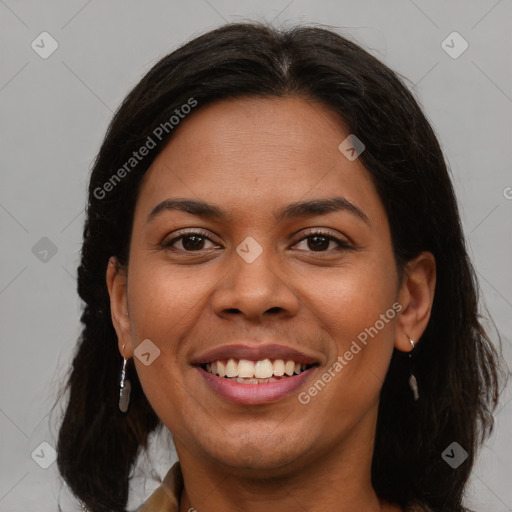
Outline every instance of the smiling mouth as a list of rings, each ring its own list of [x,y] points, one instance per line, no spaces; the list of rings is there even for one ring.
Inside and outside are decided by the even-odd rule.
[[[255,361],[244,359],[231,359],[217,360],[199,365],[202,369],[211,374],[234,382],[249,384],[262,384],[270,382],[276,382],[280,380],[289,378],[302,373],[315,366],[318,366],[318,363],[309,364],[299,363],[292,360],[274,359],[276,360],[266,359]]]

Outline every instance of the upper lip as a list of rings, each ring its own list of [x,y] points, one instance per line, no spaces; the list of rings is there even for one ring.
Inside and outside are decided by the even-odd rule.
[[[293,348],[277,344],[262,344],[256,345],[232,344],[211,349],[201,354],[192,360],[192,365],[199,365],[209,363],[216,360],[239,359],[243,359],[255,361],[266,359],[277,360],[277,359],[288,360],[292,360],[297,363],[308,364],[319,363],[319,359]]]

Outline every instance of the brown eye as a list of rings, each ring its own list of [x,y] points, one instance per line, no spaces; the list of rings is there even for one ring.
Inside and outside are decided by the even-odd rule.
[[[205,247],[206,242],[210,242],[216,246],[213,241],[202,232],[189,232],[167,240],[162,244],[162,248],[187,252],[194,252],[212,248],[210,247]],[[181,243],[181,248],[177,244],[180,243]]]
[[[322,250],[326,250],[331,242],[331,241],[333,241],[326,237],[322,236],[315,236],[317,235],[310,237],[307,238],[308,242],[307,241],[308,248],[309,248],[314,251]]]
[[[313,252],[327,252],[330,250],[340,250],[353,249],[353,247],[347,242],[328,233],[322,232],[314,232],[303,238],[296,244],[302,243],[306,241],[306,249],[299,249],[301,250],[305,250]],[[330,243],[335,243],[335,247],[329,249]]]

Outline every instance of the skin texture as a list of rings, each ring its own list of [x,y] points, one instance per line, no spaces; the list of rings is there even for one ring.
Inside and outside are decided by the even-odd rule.
[[[156,413],[173,434],[186,485],[180,509],[260,512],[269,510],[348,511],[402,510],[396,506],[380,502],[371,487],[370,472],[379,396],[393,350],[410,351],[409,337],[417,341],[428,323],[435,286],[435,260],[428,252],[409,262],[401,282],[397,275],[386,213],[369,174],[358,159],[349,162],[337,147],[350,134],[338,117],[318,102],[293,97],[266,99],[228,99],[205,107],[182,121],[173,138],[155,160],[144,178],[136,207],[128,268],[122,268],[111,257],[107,273],[113,320],[122,354],[129,359],[140,342],[149,338],[162,352],[148,367],[135,358],[136,368],[145,393]],[[254,405],[234,404],[211,391],[191,361],[205,350],[243,341],[253,346],[273,342],[295,348],[315,357],[319,365],[302,388],[277,402]],[[374,324],[397,300],[403,308],[307,405],[298,402],[298,392],[306,390],[349,349],[358,334]],[[276,223],[272,212],[292,202],[343,196],[366,214],[368,223],[347,210],[294,217]],[[210,219],[180,211],[163,211],[148,222],[147,217],[155,206],[168,198],[187,198],[216,204],[229,212],[226,218]],[[351,245],[353,249],[340,249],[334,240],[317,249],[306,238],[314,227]],[[249,264],[235,250],[248,237],[254,237],[264,252]],[[182,238],[165,249],[161,244],[183,234],[176,230],[205,231],[206,237],[196,250]]]

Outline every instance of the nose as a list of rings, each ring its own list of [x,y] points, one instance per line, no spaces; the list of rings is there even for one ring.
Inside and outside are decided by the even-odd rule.
[[[233,261],[228,262],[231,268],[218,283],[212,298],[212,304],[215,314],[223,318],[238,316],[255,323],[264,321],[270,317],[279,317],[288,318],[296,315],[299,307],[299,300],[294,290],[293,283],[289,272],[285,272],[270,250],[264,250],[260,256],[250,263],[246,261],[237,253],[233,251]]]

